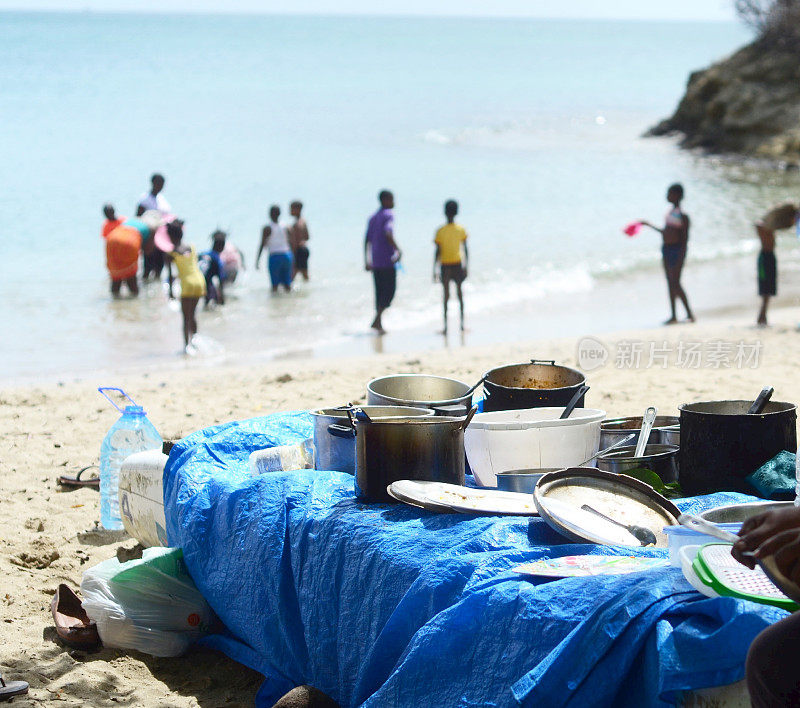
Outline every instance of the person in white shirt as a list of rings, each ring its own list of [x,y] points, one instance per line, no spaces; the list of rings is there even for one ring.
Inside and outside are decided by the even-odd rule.
[[[162,191],[165,183],[164,177],[158,173],[154,173],[151,178],[151,191],[141,196],[137,204],[136,215],[141,216],[147,211],[154,210],[160,212],[162,216],[171,213],[171,207],[163,195]],[[164,264],[163,253],[156,247],[149,255],[145,254],[143,261],[143,277],[146,281],[151,273],[159,280]]]
[[[272,205],[269,212],[270,222],[263,228],[261,243],[257,254],[255,266],[257,270],[262,251],[267,248],[269,252],[268,267],[273,293],[278,291],[279,286],[283,286],[288,293],[291,289],[293,270],[293,256],[287,227],[279,222],[280,212],[280,206]]]

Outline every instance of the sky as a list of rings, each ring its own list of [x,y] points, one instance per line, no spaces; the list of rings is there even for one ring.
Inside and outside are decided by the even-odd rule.
[[[671,0],[667,2],[656,2],[652,0],[491,0],[345,0],[0,0],[0,9],[42,10],[169,12],[215,12],[317,14],[420,15],[587,18],[660,20],[723,21],[734,19],[733,0]]]

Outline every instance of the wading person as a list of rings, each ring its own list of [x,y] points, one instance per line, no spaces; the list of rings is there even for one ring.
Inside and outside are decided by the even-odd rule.
[[[394,239],[394,196],[389,190],[382,190],[379,195],[380,208],[369,218],[365,239],[364,250],[365,270],[372,272],[374,285],[376,314],[370,326],[380,334],[385,333],[382,323],[382,316],[393,300],[396,290],[396,263],[401,259],[401,252]]]
[[[662,259],[668,286],[671,311],[671,316],[664,324],[674,324],[678,322],[676,310],[676,300],[680,299],[685,309],[688,321],[694,322],[695,318],[692,312],[685,292],[682,287],[680,280],[686,256],[690,223],[689,217],[682,211],[681,204],[684,194],[684,190],[681,184],[676,183],[670,186],[667,193],[667,201],[672,205],[667,214],[664,228],[659,228],[642,219],[641,224],[655,230],[662,235]]]
[[[149,192],[142,195],[137,204],[136,215],[141,216],[147,211],[158,211],[162,217],[170,214],[171,208],[162,192],[165,184],[165,178],[160,173],[156,173],[151,176],[151,188]],[[143,271],[143,279],[147,280],[151,274],[157,279],[160,277],[164,264],[164,255],[160,249],[155,248],[150,252],[144,254]]]
[[[293,268],[293,278],[299,273],[303,276],[304,282],[309,280],[308,270],[309,252],[307,245],[310,237],[306,221],[302,216],[303,203],[299,201],[293,201],[290,205],[290,214],[295,220],[293,224],[289,227],[290,244],[293,252],[294,261]]]
[[[269,251],[268,266],[269,274],[273,293],[277,293],[279,286],[283,286],[287,292],[291,291],[293,259],[287,228],[279,222],[280,212],[280,206],[272,205],[269,212],[270,222],[262,229],[262,238],[256,258],[255,268],[258,269],[261,254],[265,247]]]
[[[190,246],[182,242],[183,234],[183,222],[176,219],[167,224],[167,231],[174,250],[167,255],[168,269],[169,295],[170,299],[174,299],[173,288],[173,276],[170,264],[174,263],[177,269],[181,287],[181,307],[183,320],[184,350],[186,354],[194,354],[195,350],[191,340],[197,333],[197,324],[195,314],[199,300],[206,294],[206,284],[204,276],[199,267],[197,253],[194,245]]]
[[[467,276],[468,257],[467,234],[463,226],[455,223],[454,219],[458,212],[458,205],[456,201],[450,200],[444,204],[444,212],[447,220],[446,224],[439,228],[435,236],[434,272],[433,276],[434,282],[439,278],[443,286],[443,297],[444,323],[442,334],[447,334],[448,326],[447,320],[450,285],[451,281],[455,284],[460,310],[460,329],[464,332],[464,306],[462,290],[462,283]]]
[[[767,326],[767,311],[770,298],[777,294],[777,263],[775,253],[775,231],[791,228],[796,224],[800,213],[798,205],[790,202],[785,202],[774,207],[759,221],[755,225],[756,231],[761,243],[761,250],[758,257],[757,266],[758,294],[763,299],[756,323],[761,326]]]
[[[110,291],[113,297],[119,297],[123,281],[133,297],[139,294],[137,279],[140,252],[147,255],[156,249],[153,239],[156,225],[147,223],[141,218],[129,218],[123,220],[114,227],[109,230],[105,236],[106,248],[106,261],[111,281]],[[112,224],[116,219],[111,220],[107,211],[107,226]]]

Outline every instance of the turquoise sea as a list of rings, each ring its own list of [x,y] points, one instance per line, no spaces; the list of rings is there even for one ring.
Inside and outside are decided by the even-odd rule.
[[[432,240],[445,198],[457,198],[470,238],[471,269],[466,287],[470,344],[650,325],[666,316],[657,240],[650,234],[627,240],[620,229],[633,218],[663,219],[665,187],[682,180],[693,225],[686,285],[700,314],[755,300],[753,220],[772,202],[798,193],[797,175],[679,151],[673,139],[641,139],[644,130],[674,110],[690,72],[735,50],[749,38],[739,25],[577,21],[252,16],[0,13],[0,117],[3,167],[0,194],[3,270],[0,287],[4,323],[3,378],[59,375],[180,359],[180,319],[157,283],[147,287],[138,301],[110,301],[100,235],[102,203],[109,201],[129,215],[154,170],[166,175],[165,195],[186,224],[186,240],[204,248],[213,229],[225,228],[252,264],[269,204],[301,198],[311,230],[311,282],[286,297],[270,297],[265,271],[248,271],[223,309],[199,314],[203,358],[235,360],[256,356],[294,356],[301,352],[363,353],[377,344],[366,333],[372,310],[371,280],[361,267],[364,229],[381,187],[395,191],[397,238],[405,253],[397,298],[384,323],[391,332],[379,345],[387,351],[443,345],[432,333],[440,324],[440,289],[431,282]],[[786,268],[793,268],[794,246],[786,247]]]

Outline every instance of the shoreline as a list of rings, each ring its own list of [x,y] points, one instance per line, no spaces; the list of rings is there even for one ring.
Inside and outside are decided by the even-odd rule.
[[[467,332],[458,331],[458,302],[451,293],[448,323],[450,327],[446,338],[437,332],[442,326],[441,299],[433,307],[417,313],[413,324],[403,327],[406,314],[390,307],[385,316],[387,333],[380,337],[366,327],[372,313],[358,311],[353,318],[357,325],[324,342],[313,343],[313,333],[299,329],[296,336],[308,343],[260,350],[260,340],[236,339],[225,348],[219,340],[207,335],[217,320],[200,321],[200,334],[209,351],[191,359],[179,353],[176,318],[174,353],[150,353],[145,359],[123,361],[114,366],[97,367],[89,363],[79,368],[6,375],[0,372],[0,390],[101,379],[107,382],[145,370],[152,376],[194,371],[199,374],[211,370],[304,361],[323,362],[329,359],[345,361],[353,357],[463,351],[467,348],[505,346],[523,342],[617,334],[632,330],[648,330],[659,327],[669,312],[664,276],[653,266],[626,273],[594,278],[589,289],[567,287],[563,295],[547,292],[537,297],[485,307],[474,304],[473,293],[465,290]],[[683,281],[701,327],[752,320],[753,329],[760,300],[756,294],[755,255],[747,253],[715,261],[701,260],[688,263]],[[778,323],[781,312],[797,307],[800,302],[800,264],[795,264],[793,252],[786,253],[779,264],[779,295],[770,302],[770,320]],[[225,317],[225,311],[210,313],[212,317]],[[111,304],[124,307],[130,303],[124,301]],[[296,293],[289,297],[305,297],[306,293]],[[148,323],[138,324],[145,332]]]

